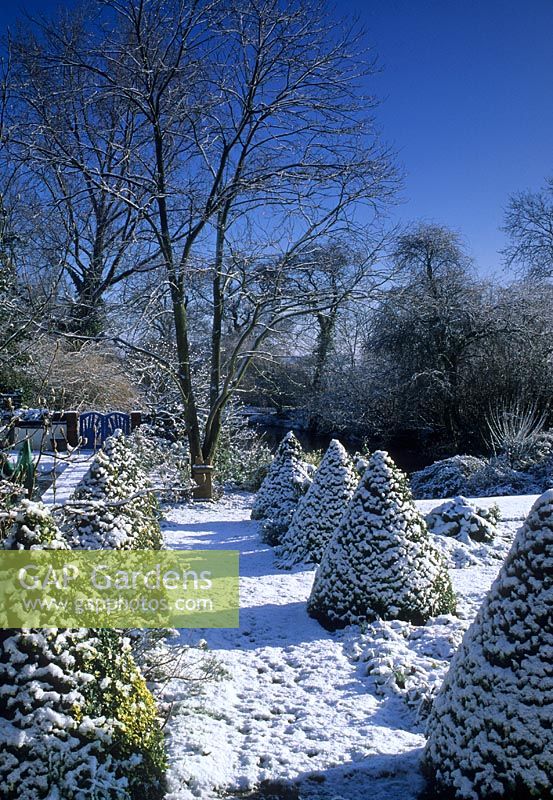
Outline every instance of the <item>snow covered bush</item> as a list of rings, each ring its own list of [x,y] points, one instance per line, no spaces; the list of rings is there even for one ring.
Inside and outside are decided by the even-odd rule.
[[[424,519],[414,505],[405,475],[399,470],[386,452],[376,451],[372,456],[343,518],[323,556],[308,603],[308,613],[330,629],[377,618],[410,620],[413,624],[423,624],[430,617],[455,611],[455,600],[446,566],[440,554],[431,544]]]
[[[78,659],[79,668],[89,674],[97,676],[97,680],[89,682],[84,692],[85,703],[81,713],[100,720],[106,719],[113,730],[109,752],[120,763],[128,781],[128,796],[134,800],[152,799],[158,800],[164,795],[166,760],[163,734],[159,723],[156,704],[134,659],[130,642],[117,631],[106,629],[94,631],[92,641],[88,640]]]
[[[103,547],[121,549],[159,549],[162,545],[157,501],[153,493],[147,491],[150,485],[147,475],[141,467],[136,456],[121,431],[117,431],[105,441],[103,447],[96,456],[89,470],[75,491],[73,500],[82,502],[67,507],[65,531],[71,546],[78,549],[99,549]]]
[[[174,441],[163,434],[161,428],[150,425],[144,424],[136,428],[129,438],[129,445],[143,471],[147,473],[152,481],[163,490],[162,498],[176,502],[191,499],[192,491],[196,484],[190,477],[189,450],[187,441],[182,439]]]
[[[148,535],[143,537],[139,534],[143,528],[143,521],[128,510],[115,507],[104,501],[96,500],[64,507],[64,517],[65,521],[63,525],[64,534],[71,548],[87,550],[112,549],[125,550],[150,548],[150,539]],[[147,525],[146,534],[150,531]]]
[[[532,494],[539,494],[542,490],[542,484],[532,472],[524,472],[512,468],[503,457],[491,458],[481,469],[472,474],[467,483],[466,489],[462,494],[474,497]]]
[[[46,629],[0,630],[0,783],[3,800],[66,800],[88,800],[95,797],[105,800],[156,800],[163,796],[165,764],[163,737],[158,721],[155,703],[132,656],[129,643],[115,630],[65,629]],[[4,549],[63,549],[67,546],[49,512],[42,504],[22,500],[3,545]]]
[[[148,483],[147,477],[129,443],[121,430],[116,430],[113,435],[106,439],[102,447],[96,455],[88,471],[81,481],[75,492],[75,497],[90,500],[97,499],[102,500],[106,498],[113,500],[125,499],[132,493],[141,489]]]
[[[333,439],[323,457],[319,467],[307,492],[300,500],[292,518],[290,526],[284,535],[277,553],[281,565],[291,565],[302,562],[311,563],[319,563],[326,547],[343,516],[359,480],[359,477],[345,449],[338,440]]]
[[[352,644],[350,657],[361,665],[374,684],[374,692],[381,696],[396,696],[401,698],[409,708],[414,711],[418,720],[426,718],[430,712],[433,700],[442,683],[452,658],[460,644],[468,623],[451,615],[442,615],[431,619],[423,626],[415,626],[400,620],[385,621],[379,620],[369,625]]]
[[[433,797],[455,798],[459,800],[519,800],[552,798],[553,752],[553,727],[551,723],[551,698],[553,690],[553,631],[551,609],[553,582],[551,555],[553,551],[553,490],[549,490],[536,501],[524,525],[518,532],[510,552],[452,663],[448,674],[434,703],[428,726],[429,735],[423,762],[432,785]]]
[[[553,473],[545,467],[545,462],[525,472],[512,468],[503,456],[490,459],[478,458],[471,456],[455,456],[451,458],[436,462],[430,466],[411,475],[411,484],[414,496],[419,499],[428,499],[450,497],[461,495],[470,497],[512,495],[539,493],[553,484]]]
[[[49,799],[88,800],[95,797],[105,800],[156,800],[163,796],[165,760],[162,734],[156,716],[155,703],[133,661],[128,648],[115,631],[102,631],[49,629],[43,630],[0,631],[0,781],[3,800],[34,800]]]
[[[500,517],[499,509],[496,504],[489,509],[485,509],[471,505],[463,496],[457,496],[435,508],[425,517],[430,533],[457,538],[467,543],[471,540],[478,542],[490,542],[494,539]]]
[[[251,515],[252,519],[264,519],[263,534],[265,541],[272,545],[278,544],[282,536],[286,532],[300,497],[304,494],[311,482],[309,472],[303,461],[303,452],[300,444],[291,430],[284,438],[277,449],[274,459],[269,468],[267,475],[256,496],[252,509]]]
[[[467,455],[458,455],[438,461],[423,469],[412,474],[410,479],[412,491],[415,498],[420,499],[427,499],[453,497],[462,494],[469,494],[466,490],[468,479],[479,470],[486,466],[487,460]]]
[[[4,480],[0,479],[0,546],[9,531],[13,521],[15,508],[23,498],[24,492],[21,486],[9,480]]]
[[[68,545],[51,514],[43,503],[23,499],[13,508],[11,516],[11,524],[8,529],[6,537],[2,545],[4,549],[68,549]]]

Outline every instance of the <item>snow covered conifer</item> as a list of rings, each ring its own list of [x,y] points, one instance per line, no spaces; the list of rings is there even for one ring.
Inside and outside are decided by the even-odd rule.
[[[88,471],[77,488],[75,496],[90,499],[104,499],[107,495],[111,499],[123,499],[144,486],[147,479],[131,447],[127,444],[126,439],[121,430],[116,430],[110,437],[105,440],[101,448],[96,455]]]
[[[323,556],[308,603],[308,613],[330,629],[375,618],[404,620],[421,625],[430,617],[455,610],[455,600],[446,566],[437,550],[431,545],[424,519],[415,507],[405,476],[384,451],[377,451],[372,455],[344,516]]]
[[[251,513],[252,519],[265,519],[264,530],[265,540],[270,544],[278,544],[279,540],[288,527],[299,500],[309,486],[311,479],[302,458],[303,452],[300,444],[291,430],[284,438],[278,448],[267,475],[258,492]]]
[[[284,536],[278,552],[280,563],[284,565],[291,565],[302,562],[319,563],[327,545],[345,513],[348,504],[359,481],[359,477],[347,452],[338,440],[333,439],[326,452],[307,492],[300,500],[292,518],[290,526]]]
[[[79,549],[99,549],[103,547],[119,549],[161,549],[162,537],[159,524],[157,501],[152,493],[143,493],[149,488],[150,483],[138,460],[121,431],[117,431],[107,439],[74,494],[74,499],[83,501],[86,505],[75,514],[69,508],[66,514],[67,519],[66,534],[72,547]]]
[[[553,594],[553,490],[548,490],[535,503],[524,525],[517,534],[510,552],[454,658],[442,687],[435,699],[428,723],[429,738],[424,755],[424,767],[432,783],[433,797],[463,800],[550,800],[553,796],[553,735],[551,699],[553,695],[553,635],[552,616]]]

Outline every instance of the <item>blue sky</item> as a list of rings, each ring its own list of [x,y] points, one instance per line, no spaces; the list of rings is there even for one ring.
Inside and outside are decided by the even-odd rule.
[[[367,32],[367,42],[373,45],[383,71],[371,79],[367,88],[383,100],[376,117],[384,138],[396,149],[406,174],[402,203],[394,213],[403,223],[421,218],[446,224],[462,232],[482,274],[501,273],[501,258],[498,253],[505,240],[499,229],[509,194],[524,188],[539,188],[546,176],[553,174],[553,0],[355,0],[343,0],[336,5],[336,16],[357,15]],[[55,9],[61,3],[48,0],[30,0],[12,5],[0,4],[0,26],[12,24],[21,7],[33,13]]]
[[[397,213],[402,221],[427,217],[462,231],[482,274],[501,271],[501,257],[497,254],[506,241],[499,229],[510,193],[527,188],[540,188],[545,177],[553,173],[553,0],[365,0],[349,0],[338,8],[358,13],[379,56],[383,72],[371,81],[383,102],[377,114],[384,136],[395,146],[406,171],[405,202]]]

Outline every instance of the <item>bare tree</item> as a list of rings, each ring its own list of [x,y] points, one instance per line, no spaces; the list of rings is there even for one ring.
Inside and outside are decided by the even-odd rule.
[[[533,192],[527,191],[514,194],[510,199],[507,207],[503,229],[509,237],[509,244],[503,252],[507,266],[517,266],[532,277],[551,277],[553,273],[553,178],[549,178],[541,191]]]
[[[66,300],[69,304],[68,329],[81,334],[96,334],[105,327],[103,304],[107,293],[132,274],[150,268],[158,252],[139,233],[141,217],[138,208],[122,200],[135,138],[134,119],[116,95],[96,97],[97,90],[89,71],[68,63],[67,55],[77,47],[89,47],[91,34],[80,14],[67,12],[53,21],[36,22],[34,27],[25,26],[10,43],[12,63],[11,92],[8,114],[10,158],[27,177],[26,191],[40,210],[35,219],[34,254],[50,273],[60,270],[72,289]]]
[[[176,380],[184,403],[192,460],[211,463],[217,446],[224,407],[239,388],[251,364],[281,325],[304,314],[322,313],[356,288],[360,276],[354,273],[339,287],[310,282],[313,262],[323,237],[347,232],[367,241],[372,240],[374,218],[395,188],[396,175],[387,152],[381,147],[368,114],[373,102],[359,94],[358,83],[366,70],[360,57],[361,36],[355,30],[331,24],[320,3],[280,3],[275,0],[214,2],[145,0],[103,0],[104,35],[96,44],[85,46],[78,39],[56,57],[60,68],[88,71],[96,96],[117,104],[133,121],[133,150],[120,186],[107,182],[100,166],[90,168],[90,181],[96,190],[105,190],[140,214],[142,232],[148,230],[161,255],[163,278],[170,293],[177,359],[158,358],[158,362]],[[209,339],[209,399],[202,427],[191,356],[195,332],[190,325],[190,302],[198,286],[197,275],[209,283],[205,337]],[[118,341],[142,352],[136,341],[120,335]],[[224,337],[229,323],[234,326],[234,337]],[[365,274],[375,261],[366,260]]]
[[[397,268],[403,275],[403,281],[391,289],[378,308],[372,322],[372,330],[367,343],[369,349],[383,353],[388,369],[395,374],[405,393],[404,407],[416,425],[439,421],[452,441],[457,443],[462,429],[459,410],[460,398],[459,389],[464,364],[475,343],[494,334],[492,303],[488,301],[486,287],[474,278],[470,260],[465,253],[458,234],[443,226],[421,222],[398,237],[391,256]]]

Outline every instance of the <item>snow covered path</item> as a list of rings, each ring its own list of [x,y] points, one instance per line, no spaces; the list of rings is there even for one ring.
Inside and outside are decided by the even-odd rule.
[[[183,632],[183,641],[193,644],[203,638],[229,673],[228,678],[207,684],[204,697],[187,700],[182,711],[172,719],[169,732],[170,776],[170,800],[188,800],[192,798],[239,797],[333,800],[415,800],[423,784],[417,765],[425,739],[414,717],[399,697],[377,695],[364,665],[347,658],[360,635],[356,627],[330,634],[307,615],[306,604],[314,574],[310,571],[283,572],[274,568],[272,548],[259,542],[258,523],[249,520],[252,495],[232,494],[218,502],[172,508],[163,527],[167,546],[178,549],[235,549],[240,551],[240,629]],[[500,561],[476,570],[458,570],[452,577],[471,589],[468,610],[471,617],[500,567]],[[249,795],[262,782],[277,782],[282,788]],[[510,537],[517,525],[512,517]],[[519,507],[529,504],[519,497]]]
[[[391,719],[357,674],[358,667],[344,655],[345,632],[330,634],[307,615],[305,603],[310,590],[313,572],[278,572],[273,565],[273,550],[259,543],[257,523],[249,520],[250,496],[232,495],[218,504],[197,504],[191,509],[176,509],[170,513],[163,533],[169,547],[236,549],[240,550],[241,604],[240,629],[205,631],[201,633],[229,671],[231,678],[210,686],[201,708],[174,719],[170,741],[172,798],[222,796],[214,789],[247,790],[266,780],[293,781],[301,778],[300,797],[358,799],[365,797],[409,800],[421,785],[414,773],[424,738],[403,729],[396,709]]]

